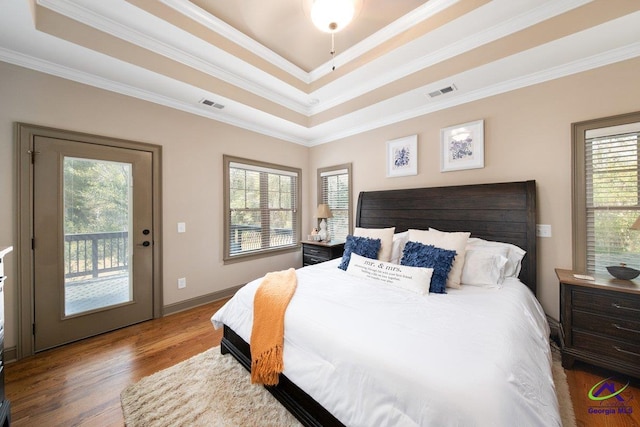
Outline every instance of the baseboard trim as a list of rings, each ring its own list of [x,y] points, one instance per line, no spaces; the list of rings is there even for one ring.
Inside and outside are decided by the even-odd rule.
[[[163,307],[162,312],[163,317],[213,302],[223,299],[232,297],[243,285],[233,287],[198,297],[172,304],[167,305]]]
[[[14,345],[14,347],[9,347],[4,349],[4,353],[5,363],[12,362],[17,360],[17,349]]]
[[[163,317],[213,302],[223,299],[229,298],[235,294],[243,285],[232,287],[227,289],[173,304],[168,305],[163,307],[162,312]],[[17,361],[17,347],[13,346],[14,347],[8,347],[4,349],[4,353],[5,363],[13,362]]]

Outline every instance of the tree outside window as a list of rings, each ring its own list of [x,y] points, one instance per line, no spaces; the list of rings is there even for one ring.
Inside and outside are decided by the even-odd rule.
[[[318,169],[318,204],[327,204],[331,210],[333,217],[327,220],[328,232],[332,239],[344,240],[350,232],[351,204],[351,164],[345,164],[336,166]]]
[[[285,249],[296,248],[300,239],[299,202],[300,170],[293,168],[245,159],[224,156],[225,172],[225,260],[245,258]]]
[[[640,112],[586,121],[572,124],[573,164],[573,202],[572,206],[573,234],[573,270],[607,274],[606,267],[623,263],[635,268],[640,268],[640,232],[630,229],[640,215]]]

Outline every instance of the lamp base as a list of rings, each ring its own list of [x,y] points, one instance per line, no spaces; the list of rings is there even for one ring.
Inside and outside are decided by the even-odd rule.
[[[319,234],[321,240],[323,241],[328,240],[327,224],[326,223],[325,219],[322,219],[320,223],[320,229],[318,234]]]

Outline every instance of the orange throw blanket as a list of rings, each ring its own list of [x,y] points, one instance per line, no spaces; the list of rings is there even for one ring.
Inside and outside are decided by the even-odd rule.
[[[274,385],[278,384],[280,373],[284,370],[283,355],[284,333],[284,319],[286,309],[295,291],[297,284],[295,269],[291,269],[266,274],[254,297],[254,314],[252,330],[250,341],[252,361],[251,370],[251,382],[267,385]]]

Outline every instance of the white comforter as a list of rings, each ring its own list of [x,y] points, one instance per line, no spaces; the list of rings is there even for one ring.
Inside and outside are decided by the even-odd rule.
[[[284,374],[347,426],[559,426],[560,420],[551,371],[551,357],[548,340],[549,332],[542,308],[527,287],[515,279],[508,279],[500,290],[464,286],[460,290],[450,289],[447,294],[432,294],[421,296],[405,290],[351,276],[337,267],[339,259],[297,270],[298,288],[287,309],[285,321]],[[226,324],[249,343],[251,333],[253,296],[261,278],[246,285],[211,318],[216,329]]]

